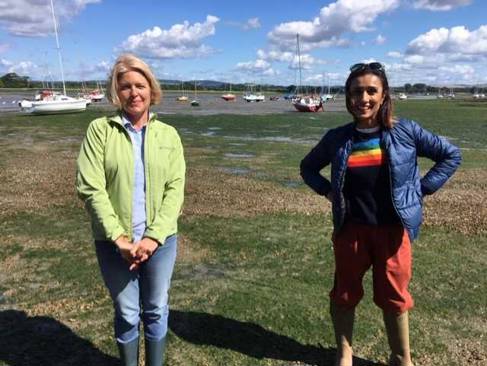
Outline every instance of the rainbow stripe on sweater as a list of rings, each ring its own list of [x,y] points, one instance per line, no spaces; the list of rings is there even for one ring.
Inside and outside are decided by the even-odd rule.
[[[353,143],[352,152],[348,160],[348,168],[366,167],[373,166],[379,166],[386,163],[386,156],[385,152],[381,149],[380,144],[380,138],[374,138],[364,142]]]

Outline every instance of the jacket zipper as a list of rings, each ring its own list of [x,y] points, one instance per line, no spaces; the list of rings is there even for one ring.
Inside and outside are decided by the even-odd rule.
[[[346,213],[346,207],[345,198],[343,194],[344,180],[344,179],[348,165],[348,159],[351,153],[351,142],[352,141],[348,140],[345,146],[346,150],[345,162],[345,166],[341,173],[339,174],[341,174],[339,178],[340,185],[339,186],[340,202],[340,206],[343,206],[341,205],[342,201],[342,198],[345,204],[344,207],[340,207],[341,211],[343,211],[342,216],[340,219],[341,223],[341,226],[336,230],[340,230],[343,225],[345,221]]]
[[[389,180],[390,178],[389,186],[390,184],[390,192],[392,204],[395,211],[397,215],[400,220],[403,227],[407,230],[402,218],[398,211],[394,200],[393,193],[393,188],[392,184],[393,180],[392,173],[392,168],[391,164],[392,160],[391,161],[389,150],[385,147],[383,142],[381,142],[381,147],[383,147],[386,152],[388,160]]]

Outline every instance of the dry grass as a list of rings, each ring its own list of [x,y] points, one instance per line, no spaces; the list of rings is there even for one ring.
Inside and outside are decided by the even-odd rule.
[[[32,212],[47,209],[54,206],[66,204],[73,201],[75,196],[74,185],[76,167],[75,163],[76,155],[72,152],[59,152],[49,151],[48,145],[42,148],[38,147],[39,151],[35,154],[31,152],[27,152],[13,156],[5,163],[8,167],[0,170],[0,179],[3,183],[0,187],[0,215],[12,214],[18,212]]]
[[[310,192],[286,188],[275,183],[256,180],[249,176],[236,175],[212,168],[188,168],[184,215],[205,215],[221,217],[244,217],[278,212],[312,214],[330,212],[330,206],[325,199]],[[6,162],[7,168],[0,170],[0,179],[3,183],[0,187],[0,216],[22,212],[39,212],[50,208],[75,202],[81,206],[76,197],[74,187],[76,163],[76,153],[67,151],[52,151],[52,145],[44,144],[36,147],[36,153],[26,152],[13,156]],[[474,234],[487,233],[487,172],[483,170],[460,170],[446,186],[434,195],[425,199],[425,225],[446,227],[464,234]]]
[[[425,199],[425,225],[430,226],[442,226],[468,235],[477,234],[487,234],[487,171],[483,170],[462,170],[457,172],[448,185],[432,196]]]
[[[241,217],[280,212],[310,214],[328,212],[331,208],[324,198],[308,192],[287,189],[274,183],[258,181],[249,177],[239,176],[209,168],[193,168],[188,170],[184,215],[205,215],[221,217]]]

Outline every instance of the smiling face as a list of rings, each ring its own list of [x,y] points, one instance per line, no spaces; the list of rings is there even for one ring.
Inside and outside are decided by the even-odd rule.
[[[151,87],[144,75],[137,71],[129,71],[120,75],[118,81],[117,95],[120,101],[121,108],[130,118],[132,122],[137,122],[143,119],[147,118],[149,109],[151,102]]]
[[[360,128],[367,128],[377,126],[379,123],[377,119],[378,113],[381,106],[384,101],[385,96],[381,79],[377,76],[371,73],[367,73],[354,78],[351,82],[349,90],[350,106],[350,110],[353,115],[355,120]]]

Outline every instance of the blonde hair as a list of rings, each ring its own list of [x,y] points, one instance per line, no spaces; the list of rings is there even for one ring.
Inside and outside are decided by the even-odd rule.
[[[107,84],[107,98],[112,104],[118,108],[121,108],[121,104],[117,94],[118,90],[118,82],[122,74],[131,71],[136,71],[143,75],[147,80],[151,89],[151,98],[150,105],[154,105],[160,102],[162,95],[160,84],[148,65],[141,59],[131,54],[122,54],[117,58],[109,76]]]

